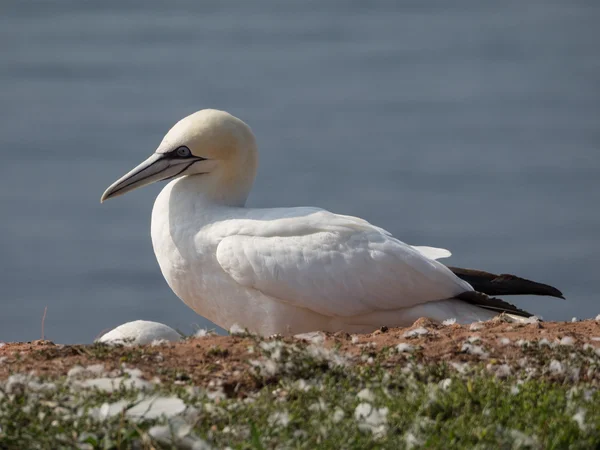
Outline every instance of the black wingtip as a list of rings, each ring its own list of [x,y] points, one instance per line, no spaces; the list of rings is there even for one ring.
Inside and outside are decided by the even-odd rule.
[[[501,283],[505,280],[510,283],[513,283],[516,291],[522,291],[515,294],[516,295],[536,295],[549,296],[562,299],[564,300],[565,298],[562,292],[558,289],[550,285],[532,281],[527,279],[508,274],[502,274],[495,280],[492,281]],[[503,295],[511,295],[506,293]]]
[[[557,289],[552,287],[553,286],[547,286],[552,289],[554,293],[552,296],[559,299],[566,300],[565,296],[563,294],[560,290]]]
[[[449,267],[450,270],[457,276],[470,284],[474,290],[493,296],[496,295],[533,295],[548,296],[565,299],[561,291],[554,287],[546,284],[536,282],[509,274],[504,274],[498,275],[478,270]]]
[[[489,296],[485,293],[474,291],[467,291],[453,298],[464,301],[473,305],[499,313],[511,314],[526,318],[532,317],[534,315],[526,311],[521,309],[512,304],[501,299]]]

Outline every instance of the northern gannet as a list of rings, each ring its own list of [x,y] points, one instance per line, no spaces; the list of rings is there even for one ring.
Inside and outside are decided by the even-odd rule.
[[[528,318],[530,314],[485,293],[563,295],[552,287],[511,276],[498,276],[484,272],[447,267],[436,260],[451,255],[446,249],[412,246],[399,241],[388,232],[360,218],[337,214],[315,207],[253,209],[244,207],[257,171],[258,155],[255,137],[247,124],[224,111],[206,109],[187,116],[170,129],[153,155],[110,186],[101,197],[103,201],[160,180],[171,180],[158,195],[152,211],[151,236],[156,257],[166,281],[179,298],[197,313],[228,330],[235,324],[261,335],[282,334],[286,335],[315,331],[370,332],[382,326],[408,326],[421,316],[437,320],[454,318],[463,323],[489,319],[501,312]]]

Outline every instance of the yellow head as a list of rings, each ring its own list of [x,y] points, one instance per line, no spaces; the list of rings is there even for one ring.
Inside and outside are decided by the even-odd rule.
[[[101,197],[101,202],[154,182],[186,176],[203,177],[203,185],[209,190],[208,194],[223,198],[231,198],[234,203],[244,202],[250,190],[256,174],[258,159],[255,138],[249,126],[239,119],[223,111],[205,109],[190,115],[181,120],[170,129],[153,155],[110,186]]]

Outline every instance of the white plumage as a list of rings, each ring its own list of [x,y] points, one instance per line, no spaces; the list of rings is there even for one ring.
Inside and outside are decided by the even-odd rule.
[[[180,334],[166,325],[151,321],[138,320],[123,324],[104,334],[96,341],[100,343],[111,344],[140,345],[145,345],[163,341],[174,342],[181,340]]]
[[[152,214],[152,242],[163,275],[174,292],[193,310],[227,330],[235,324],[262,334],[294,334],[318,330],[330,331],[367,332],[381,326],[405,326],[422,316],[440,320],[456,317],[460,323],[488,319],[494,316],[492,312],[452,298],[473,288],[435,260],[450,255],[447,250],[428,247],[414,247],[397,240],[387,232],[359,218],[339,215],[313,207],[260,209],[251,209],[244,206],[256,172],[257,154],[254,136],[247,125],[225,112],[204,109],[182,120],[171,129],[153,156],[107,189],[103,200],[160,179],[175,177],[157,197]]]
[[[348,317],[366,314],[379,310],[391,310],[454,296],[471,289],[469,285],[455,276],[444,266],[426,257],[416,249],[397,240],[381,230],[355,218],[338,216],[326,211],[298,208],[277,211],[254,210],[249,214],[237,213],[241,217],[257,217],[253,220],[245,219],[244,234],[230,234],[230,227],[217,227],[212,231],[224,236],[216,246],[216,259],[223,270],[239,285],[256,290],[290,304],[328,316]],[[261,230],[266,216],[270,222],[269,231]],[[295,215],[292,219],[286,218],[291,214]]]

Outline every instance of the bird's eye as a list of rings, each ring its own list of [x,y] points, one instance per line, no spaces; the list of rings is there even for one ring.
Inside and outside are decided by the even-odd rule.
[[[177,148],[175,152],[178,157],[189,157],[191,154],[191,152],[188,147],[182,146],[178,148]]]

